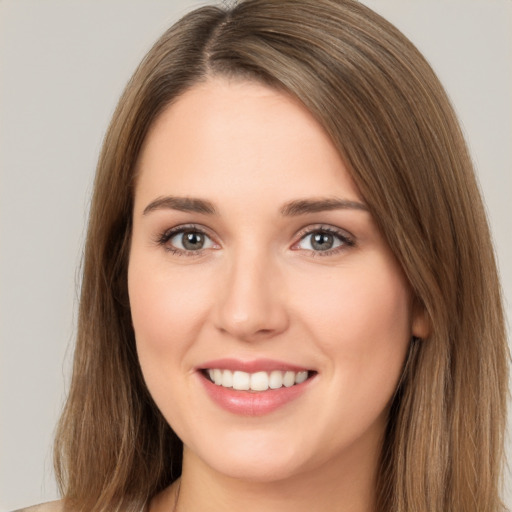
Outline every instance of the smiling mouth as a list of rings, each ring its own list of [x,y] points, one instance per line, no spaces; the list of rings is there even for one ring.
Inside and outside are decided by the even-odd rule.
[[[301,384],[313,376],[317,372],[304,370],[298,371],[284,371],[276,370],[268,372],[264,371],[260,371],[252,373],[241,371],[232,371],[227,369],[213,368],[211,369],[202,369],[201,372],[205,378],[218,386],[231,389],[238,391],[244,391],[263,392],[272,389],[289,388]]]

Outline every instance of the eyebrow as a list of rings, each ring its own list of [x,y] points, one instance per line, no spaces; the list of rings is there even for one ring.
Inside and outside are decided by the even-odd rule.
[[[297,216],[325,211],[344,209],[352,209],[364,211],[368,211],[368,207],[364,204],[360,202],[350,200],[335,198],[318,198],[316,199],[300,199],[287,202],[280,210],[281,215],[286,216]],[[209,215],[216,215],[217,211],[213,203],[207,200],[197,198],[170,196],[165,196],[156,199],[147,205],[143,212],[143,216],[155,210],[164,209],[170,209],[187,212],[191,212]]]
[[[153,211],[161,209],[172,209],[187,212],[192,212],[209,215],[216,214],[217,212],[213,204],[209,201],[202,199],[185,197],[168,196],[164,197],[159,197],[146,206],[143,212],[143,216]]]
[[[281,214],[284,216],[295,216],[326,211],[342,209],[353,209],[365,211],[369,211],[368,207],[364,204],[360,202],[337,198],[319,198],[317,199],[304,199],[294,200],[287,203],[281,208]]]

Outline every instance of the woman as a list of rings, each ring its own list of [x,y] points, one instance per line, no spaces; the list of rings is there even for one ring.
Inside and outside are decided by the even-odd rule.
[[[70,393],[57,436],[56,465],[67,510],[234,510],[354,510],[361,511],[500,510],[499,485],[503,455],[508,357],[499,287],[485,214],[461,132],[442,87],[418,51],[393,26],[363,6],[351,1],[244,1],[230,9],[204,8],[189,14],[163,35],[140,65],[122,97],[105,140],[95,184],[85,258],[77,345]]]

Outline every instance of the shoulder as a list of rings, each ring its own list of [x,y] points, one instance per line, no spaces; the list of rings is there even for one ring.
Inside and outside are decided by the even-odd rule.
[[[12,512],[62,512],[64,508],[63,506],[64,500],[59,500],[45,503],[24,508]]]

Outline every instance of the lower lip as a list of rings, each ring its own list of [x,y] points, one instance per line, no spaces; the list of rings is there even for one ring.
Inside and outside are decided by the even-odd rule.
[[[239,391],[218,385],[212,382],[199,371],[199,376],[202,383],[211,399],[218,405],[224,409],[232,413],[245,416],[261,416],[272,412],[284,406],[302,395],[308,389],[312,376],[300,384],[296,384],[290,387],[283,387],[276,389],[269,389],[266,391],[253,392],[249,391]]]

